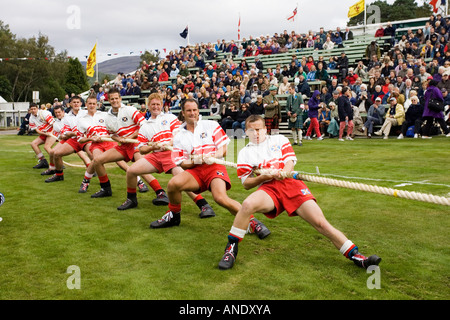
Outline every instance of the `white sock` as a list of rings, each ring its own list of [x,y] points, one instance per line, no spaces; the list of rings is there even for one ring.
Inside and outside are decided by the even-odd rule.
[[[354,245],[352,241],[351,240],[347,240],[342,246],[339,251],[340,251],[341,254],[345,255],[345,254],[348,250],[349,249]]]

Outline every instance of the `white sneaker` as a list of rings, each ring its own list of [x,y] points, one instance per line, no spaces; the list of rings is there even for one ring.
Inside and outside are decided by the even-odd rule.
[[[417,133],[415,135],[414,133],[414,138],[417,139],[419,137]]]
[[[345,140],[341,138],[342,139],[338,139],[338,141],[345,141]]]
[[[304,140],[312,140],[312,138],[308,136],[306,136],[305,135]]]
[[[380,130],[375,132],[374,133],[374,134],[379,136],[382,135],[382,131]]]
[[[355,140],[349,136],[347,136],[346,139],[351,141]]]
[[[446,136],[446,137],[450,137],[450,131]]]
[[[432,139],[432,137],[426,136],[422,136],[422,139]]]
[[[388,138],[388,136],[386,135],[382,138],[387,140]]]
[[[403,134],[401,134],[396,138],[399,139],[403,139],[404,138]]]
[[[324,139],[323,138],[322,136],[316,139],[319,140],[319,141]]]

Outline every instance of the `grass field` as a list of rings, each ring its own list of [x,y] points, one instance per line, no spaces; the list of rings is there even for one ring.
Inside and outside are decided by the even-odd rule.
[[[289,218],[285,213],[272,221],[257,213],[273,233],[262,241],[250,234],[241,243],[236,264],[232,270],[220,271],[217,267],[227,241],[227,235],[233,220],[232,216],[214,203],[209,193],[204,194],[218,215],[210,219],[198,219],[199,210],[188,197],[184,196],[181,226],[169,229],[153,230],[148,228],[150,222],[161,217],[167,208],[152,206],[153,192],[138,194],[139,208],[122,212],[115,209],[126,199],[125,173],[114,166],[107,166],[113,189],[113,196],[105,199],[91,199],[90,195],[100,188],[95,177],[87,194],[77,194],[84,172],[83,168],[65,167],[65,181],[46,185],[39,171],[32,168],[36,161],[29,145],[34,137],[5,135],[0,137],[0,191],[5,197],[5,203],[0,208],[0,300],[130,300],[419,300],[446,300],[450,298],[450,283],[449,208],[445,206],[306,182],[330,222],[357,244],[364,255],[377,254],[383,258],[380,267],[380,289],[369,289],[366,282],[371,275],[344,258],[331,243],[300,218]],[[437,137],[431,140],[406,139],[402,140],[358,139],[352,142],[340,142],[335,139],[320,141],[305,141],[303,147],[294,147],[299,160],[295,169],[309,173],[331,174],[353,181],[449,197],[450,189],[449,138]],[[233,169],[228,171],[234,185],[228,194],[241,203],[249,193],[241,185]],[[67,273],[68,266],[78,266],[80,273],[81,289],[68,290],[67,282],[72,273]],[[81,164],[75,155],[65,158],[68,163]],[[163,187],[171,176],[157,175]]]

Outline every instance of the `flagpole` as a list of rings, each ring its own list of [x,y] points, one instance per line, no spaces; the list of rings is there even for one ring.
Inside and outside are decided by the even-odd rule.
[[[364,1],[364,36],[366,33],[366,22],[367,24],[366,19],[366,1]]]
[[[98,56],[97,52],[98,50],[98,39],[96,39],[96,53],[95,51],[96,58],[95,56],[96,62],[96,80],[98,84],[98,60],[98,59],[97,55]]]
[[[189,23],[187,24],[188,28],[187,41],[187,46],[191,45],[190,44],[189,35],[190,37],[190,30]]]

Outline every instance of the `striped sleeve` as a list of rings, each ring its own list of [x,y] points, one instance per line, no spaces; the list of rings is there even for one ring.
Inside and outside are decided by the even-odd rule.
[[[139,142],[136,148],[139,149],[139,148],[148,144],[149,140],[146,136],[141,127],[140,131],[139,129],[138,140]]]
[[[229,137],[227,136],[225,132],[222,128],[217,122],[216,124],[216,128],[214,129],[212,139],[213,137],[213,141],[217,149],[219,149],[225,145],[228,145],[230,141]]]
[[[53,125],[55,121],[52,115],[49,111],[46,111],[45,114],[45,120],[50,126],[54,126]]]
[[[142,113],[141,113],[136,109],[133,114],[132,117],[134,123],[140,126],[142,125],[145,119],[145,118]]]
[[[282,159],[281,159],[284,164],[289,161],[293,161],[295,166],[297,159],[295,152],[292,147],[288,139],[283,136],[282,149],[281,148],[282,154]]]
[[[246,153],[247,149],[245,148],[239,152],[237,162],[237,175],[238,177],[241,181],[241,183],[244,183],[246,179],[250,176],[253,170],[253,168],[251,164],[246,159]]]

